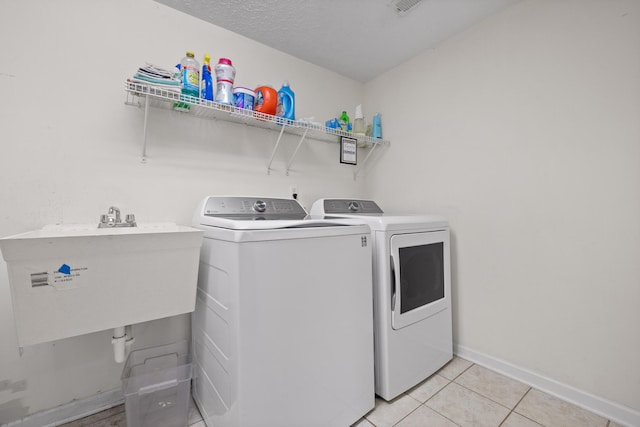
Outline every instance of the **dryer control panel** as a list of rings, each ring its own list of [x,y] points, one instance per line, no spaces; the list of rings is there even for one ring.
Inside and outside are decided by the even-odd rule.
[[[233,196],[209,196],[205,204],[203,211],[204,216],[252,220],[257,218],[264,219],[279,220],[286,219],[304,219],[308,214],[301,205],[296,200],[292,199],[247,197]]]
[[[324,199],[324,213],[328,215],[331,214],[363,214],[378,215],[383,214],[382,209],[373,201],[369,200],[347,199]]]

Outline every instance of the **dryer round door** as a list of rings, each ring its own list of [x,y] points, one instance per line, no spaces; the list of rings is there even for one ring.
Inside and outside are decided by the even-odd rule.
[[[449,234],[447,230],[393,235],[390,240],[391,256],[391,293],[392,327],[397,330],[427,318],[450,307],[451,303],[450,278],[450,253]]]

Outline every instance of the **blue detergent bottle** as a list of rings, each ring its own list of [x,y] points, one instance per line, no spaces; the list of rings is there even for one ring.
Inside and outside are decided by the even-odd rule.
[[[200,89],[201,94],[201,99],[206,100],[213,101],[213,87],[211,70],[210,63],[210,56],[207,52],[204,56]]]
[[[381,113],[377,113],[373,116],[372,133],[372,138],[377,139],[382,139],[381,121],[380,114]]]
[[[285,81],[282,86],[278,93],[278,102],[276,112],[276,116],[284,118],[291,120],[295,120],[295,97],[294,93],[289,86],[289,83]]]

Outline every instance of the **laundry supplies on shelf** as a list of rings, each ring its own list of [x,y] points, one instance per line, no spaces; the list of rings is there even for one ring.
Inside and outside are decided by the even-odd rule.
[[[200,85],[201,99],[211,101],[213,101],[213,92],[214,94],[213,85],[211,72],[210,61],[210,55],[205,53],[203,62],[201,83]]]
[[[243,87],[235,87],[233,91],[234,95],[234,101],[236,108],[242,109],[253,110],[254,106],[255,96],[255,92],[249,88]]]
[[[346,111],[342,111],[342,113],[339,119],[339,122],[341,130],[345,132],[351,131],[351,126],[350,122],[349,117]]]
[[[278,95],[275,89],[271,87],[267,86],[261,86],[255,89],[255,100],[254,111],[270,115],[275,115],[277,110]]]
[[[215,101],[219,103],[230,105],[234,105],[233,87],[236,71],[232,64],[231,60],[227,58],[220,58],[218,63],[215,67],[216,81],[216,88]]]
[[[193,51],[187,51],[185,56],[180,63],[182,75],[182,95],[186,96],[190,96],[198,99],[200,95],[200,67],[198,62],[195,58]]]
[[[144,66],[140,67],[129,81],[135,83],[139,83],[171,92],[180,94],[181,90],[181,81],[176,76],[174,72],[153,64],[147,63]]]
[[[295,95],[289,86],[289,82],[284,82],[281,88],[277,94],[278,98],[278,102],[276,112],[277,116],[291,120],[295,120]]]

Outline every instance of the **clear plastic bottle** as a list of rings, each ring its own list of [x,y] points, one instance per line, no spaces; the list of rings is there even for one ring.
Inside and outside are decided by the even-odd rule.
[[[201,99],[206,100],[213,101],[213,88],[211,71],[210,62],[210,55],[205,53],[203,62],[201,83],[200,88],[200,95]]]
[[[353,124],[353,132],[354,134],[365,135],[366,131],[366,127],[364,121],[364,117],[362,112],[362,108],[361,104],[356,106],[355,116]]]
[[[193,51],[187,51],[185,57],[181,60],[182,82],[182,95],[185,95],[193,97],[197,100],[200,96],[200,67],[198,62],[195,58]],[[189,98],[184,100],[189,101]]]

